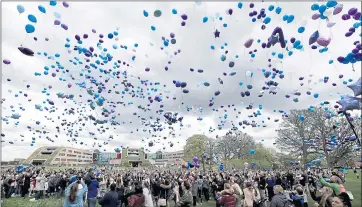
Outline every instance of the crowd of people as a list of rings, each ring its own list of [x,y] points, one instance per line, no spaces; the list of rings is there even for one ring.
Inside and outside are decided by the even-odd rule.
[[[2,198],[21,197],[35,201],[52,197],[64,198],[64,207],[83,207],[86,202],[88,207],[94,207],[98,204],[103,207],[169,207],[173,206],[184,207],[198,206],[215,201],[216,207],[308,207],[308,200],[313,199],[318,207],[351,207],[352,194],[344,185],[345,180],[343,172],[322,169],[263,171],[250,169],[223,171],[204,171],[197,169],[186,170],[182,169],[152,169],[134,168],[125,170],[115,169],[81,169],[53,170],[44,168],[30,167],[19,173],[12,169],[3,170],[1,180]],[[357,170],[353,171],[358,175]]]

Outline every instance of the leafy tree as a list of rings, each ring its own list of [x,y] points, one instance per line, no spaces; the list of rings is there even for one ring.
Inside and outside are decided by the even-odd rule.
[[[234,158],[241,159],[245,159],[250,149],[254,147],[255,146],[255,142],[251,136],[247,134],[240,131],[237,131],[232,133],[228,133],[224,136],[217,140],[217,150],[220,154],[221,156],[224,160],[228,160]]]
[[[196,134],[187,139],[186,145],[184,147],[184,160],[187,161],[192,161],[194,156],[196,156],[201,160],[203,153],[205,153],[207,150],[206,145],[209,139],[207,136],[199,134]]]

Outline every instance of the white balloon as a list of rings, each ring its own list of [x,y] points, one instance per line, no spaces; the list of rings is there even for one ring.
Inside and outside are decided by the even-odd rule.
[[[333,14],[333,12],[334,8],[329,8],[325,10],[323,14],[324,16],[328,17]]]
[[[249,71],[246,71],[246,75],[249,77],[252,77],[253,76],[253,72]]]
[[[301,26],[304,27],[307,25],[307,20],[305,19],[301,22]]]

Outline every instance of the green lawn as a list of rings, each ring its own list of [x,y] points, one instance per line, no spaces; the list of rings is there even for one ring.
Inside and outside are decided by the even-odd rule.
[[[42,199],[38,201],[30,202],[28,197],[26,198],[15,198],[5,199],[4,203],[0,206],[9,207],[59,207],[63,206],[63,199],[49,198]],[[354,207],[361,207],[361,179],[357,179],[353,171],[349,171],[349,172],[346,176],[346,188],[347,190],[352,192],[354,197],[354,199],[352,203]],[[212,200],[207,203],[203,203],[202,207],[215,207],[215,202]],[[314,201],[310,198],[309,202],[309,206],[314,206]],[[97,204],[97,207],[101,206]],[[87,206],[86,204],[85,207]]]

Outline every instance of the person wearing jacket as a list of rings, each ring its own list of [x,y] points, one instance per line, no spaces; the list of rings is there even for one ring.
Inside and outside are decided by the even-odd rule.
[[[145,198],[145,207],[153,207],[153,202],[151,193],[149,189],[150,189],[150,185],[146,180],[143,184],[143,194]]]
[[[210,197],[209,194],[209,188],[210,190],[208,179],[206,178],[204,178],[202,186],[202,193],[205,197],[206,202],[208,202]]]
[[[274,195],[273,187],[275,186],[275,179],[269,175],[266,179],[267,187],[269,201],[271,201]]]
[[[181,186],[183,191],[183,194],[179,201],[176,204],[177,207],[191,207],[193,202],[193,198],[191,190],[191,187],[189,183],[187,182],[182,182]],[[177,196],[179,196],[179,192],[178,192],[177,188],[174,188],[174,191]]]
[[[255,191],[257,190],[253,187],[251,182],[246,182],[245,187],[243,190],[244,196],[244,207],[253,207],[254,201],[257,200],[257,194],[259,193]]]
[[[128,206],[131,207],[143,207],[145,204],[145,196],[143,194],[143,190],[141,185],[136,185],[135,189],[135,193],[131,196],[128,199]]]
[[[62,197],[65,190],[67,186],[67,184],[66,175],[64,175],[60,177],[57,182],[56,186],[58,194],[58,197]]]
[[[84,182],[78,181],[71,183],[65,190],[65,197],[64,206],[62,207],[83,207],[83,196],[84,194],[87,190],[87,186]],[[79,185],[81,184],[82,185],[82,189],[79,189]]]
[[[105,194],[104,197],[101,198],[98,203],[103,207],[119,207],[120,205],[120,197],[119,193],[116,192],[116,184],[114,183],[113,182],[110,186],[110,191]]]
[[[193,206],[196,206],[197,202],[197,201],[198,185],[196,181],[195,179],[192,183],[191,188],[191,190],[193,198]]]
[[[241,204],[242,191],[237,183],[233,183],[231,186],[232,189],[234,193],[235,201],[235,206],[237,207],[241,207],[242,202]]]
[[[97,201],[97,196],[98,192],[99,184],[94,175],[95,174],[91,175],[91,180],[89,184],[88,185],[88,190],[87,197],[88,207],[96,207]]]
[[[271,207],[283,207],[287,206],[288,202],[289,202],[287,197],[284,193],[284,189],[279,185],[275,185],[273,189],[274,193],[274,195],[271,201],[270,206]]]
[[[235,197],[232,190],[230,185],[229,183],[225,183],[224,186],[224,190],[219,193],[221,196],[218,200],[217,202],[224,207],[235,207]]]
[[[321,177],[320,178],[320,183],[324,186],[325,186],[329,187],[333,189],[335,195],[339,195],[341,193],[346,191],[344,185],[343,185],[341,180],[338,176],[334,175],[332,175],[330,179],[331,182],[327,182],[325,178]]]

